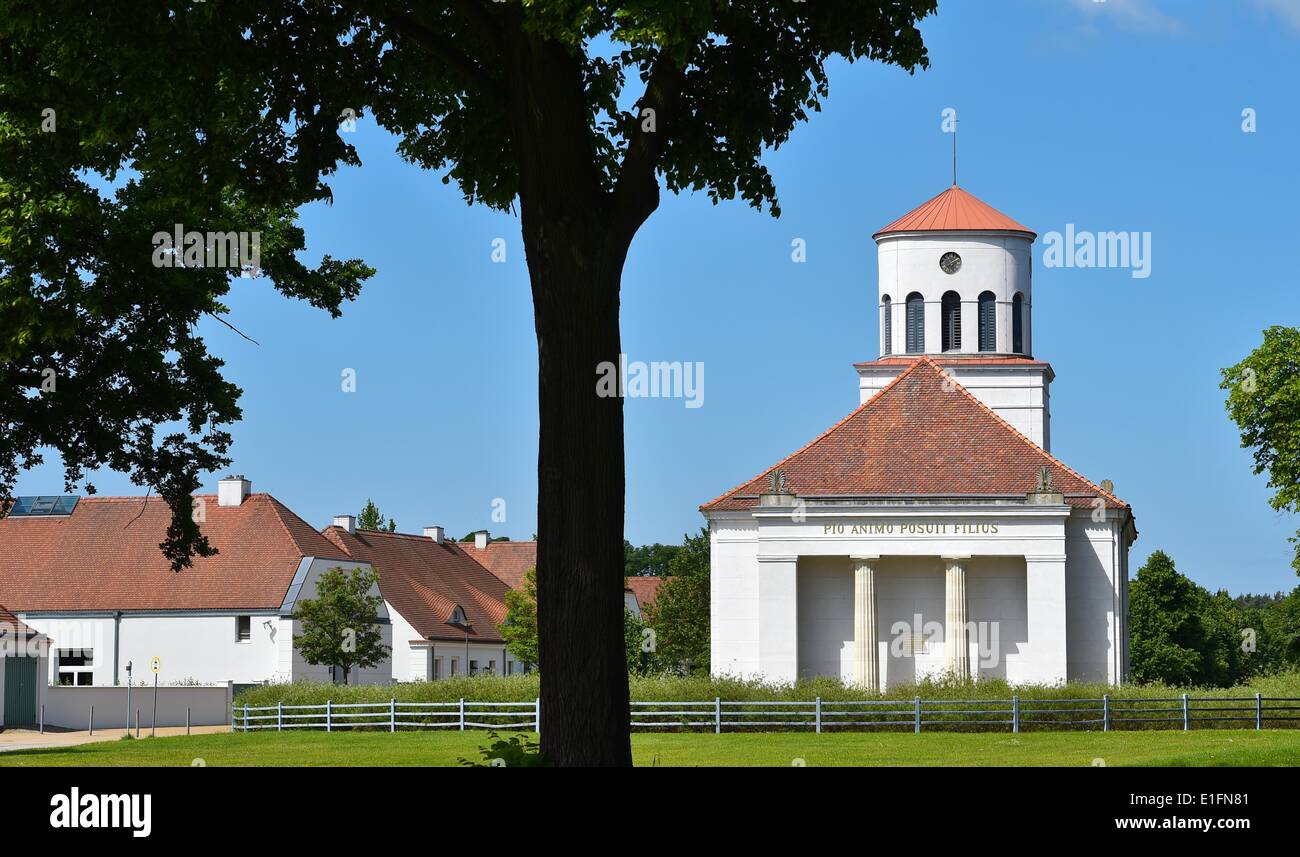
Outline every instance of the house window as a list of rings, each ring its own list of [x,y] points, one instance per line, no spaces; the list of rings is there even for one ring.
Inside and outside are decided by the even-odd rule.
[[[888,355],[892,353],[892,304],[890,296],[886,295],[883,299],[883,320],[882,324],[883,332],[883,354]]]
[[[443,659],[440,657],[434,659],[432,676],[433,680],[437,680],[441,678]]]
[[[236,616],[236,642],[247,642],[251,641],[251,616]]]
[[[992,291],[986,291],[980,294],[978,301],[978,336],[979,352],[993,352],[997,350],[996,343],[996,323],[995,319],[996,297]]]
[[[506,660],[504,663],[505,669],[505,674],[508,676],[513,674],[513,670],[514,662],[510,660]]]
[[[907,353],[924,353],[924,297],[919,293],[914,292],[908,295],[906,302],[906,338],[905,347]]]
[[[478,660],[469,660],[469,675],[473,676],[478,674]]]
[[[961,302],[960,297],[954,290],[944,293],[941,300],[942,340],[941,347],[944,352],[961,350]]]
[[[489,660],[487,670],[488,674],[495,674],[496,670],[496,660]]]
[[[93,649],[59,649],[58,654],[57,680],[59,685],[68,686],[89,686],[93,684]]]
[[[452,657],[450,663],[450,675],[455,676],[459,674],[459,658]]]

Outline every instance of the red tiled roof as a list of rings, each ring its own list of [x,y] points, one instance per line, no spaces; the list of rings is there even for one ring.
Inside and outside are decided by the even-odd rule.
[[[528,570],[537,564],[537,543],[533,541],[499,541],[489,542],[485,550],[478,550],[472,542],[458,543],[467,553],[501,580],[511,589],[522,589],[524,576]]]
[[[461,606],[471,623],[470,640],[481,642],[503,642],[496,626],[504,620],[507,585],[474,560],[462,544],[449,541],[439,543],[428,537],[379,531],[361,530],[351,533],[332,525],[323,531],[324,536],[353,559],[368,562],[378,571],[382,596],[424,637],[436,639],[465,639],[462,631],[446,624],[455,606]]]
[[[23,622],[3,605],[0,605],[0,638],[10,634],[15,634],[21,637],[33,635],[37,633]]]
[[[643,609],[647,606],[655,603],[658,591],[664,581],[663,577],[655,576],[630,576],[625,579],[625,590],[633,592],[639,605]]]
[[[1021,497],[1035,488],[1039,467],[1048,466],[1054,490],[1063,494],[1070,505],[1086,506],[1099,496],[1110,507],[1127,509],[1127,504],[1093,484],[1025,437],[950,377],[929,357],[921,357],[879,392],[809,444],[756,477],[700,507],[704,511],[754,508],[774,469],[784,469],[789,490],[803,497]]]
[[[199,526],[219,555],[194,558],[192,567],[174,573],[159,549],[170,520],[170,511],[159,497],[87,497],[80,499],[71,515],[64,517],[11,517],[0,520],[0,602],[16,612],[57,611],[242,609],[274,609],[280,606],[303,556],[338,557],[341,551],[269,494],[250,494],[240,506],[219,507],[216,495],[196,495],[206,518]]]
[[[873,238],[890,233],[928,231],[955,231],[1008,232],[1021,233],[1033,238],[1036,233],[985,203],[961,188],[954,185],[876,232]]]

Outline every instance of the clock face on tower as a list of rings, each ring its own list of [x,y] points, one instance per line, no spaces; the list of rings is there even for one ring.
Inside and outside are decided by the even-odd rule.
[[[955,274],[961,267],[962,261],[960,256],[954,252],[946,252],[941,257],[939,264],[941,270],[948,274]]]

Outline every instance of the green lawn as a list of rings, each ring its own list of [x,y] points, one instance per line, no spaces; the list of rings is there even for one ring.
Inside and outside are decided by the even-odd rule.
[[[1208,730],[1092,733],[968,734],[951,733],[757,734],[638,734],[633,737],[634,760],[638,766],[850,766],[895,765],[1018,766],[1159,765],[1164,766],[1269,765],[1300,766],[1300,731]],[[438,733],[381,733],[266,732],[109,741],[72,747],[0,753],[0,766],[189,766],[199,759],[208,766],[454,766],[460,757],[480,759],[478,748],[488,742],[486,731]]]

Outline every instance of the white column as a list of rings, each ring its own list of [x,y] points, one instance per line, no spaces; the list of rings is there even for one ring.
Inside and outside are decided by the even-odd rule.
[[[875,579],[875,564],[879,561],[877,556],[854,556],[854,608],[855,676],[858,685],[867,690],[876,691],[880,689],[877,613]]]
[[[759,555],[758,582],[759,607],[758,642],[759,672],[765,681],[794,682],[798,676],[797,559],[796,555]]]
[[[1027,680],[1036,683],[1055,683],[1067,680],[1067,629],[1065,555],[1026,557],[1027,625],[1028,646],[1031,665]]]
[[[968,557],[944,557],[946,569],[945,606],[945,667],[954,676],[966,678],[970,677],[969,653],[966,630],[967,618],[966,575],[965,563]]]

